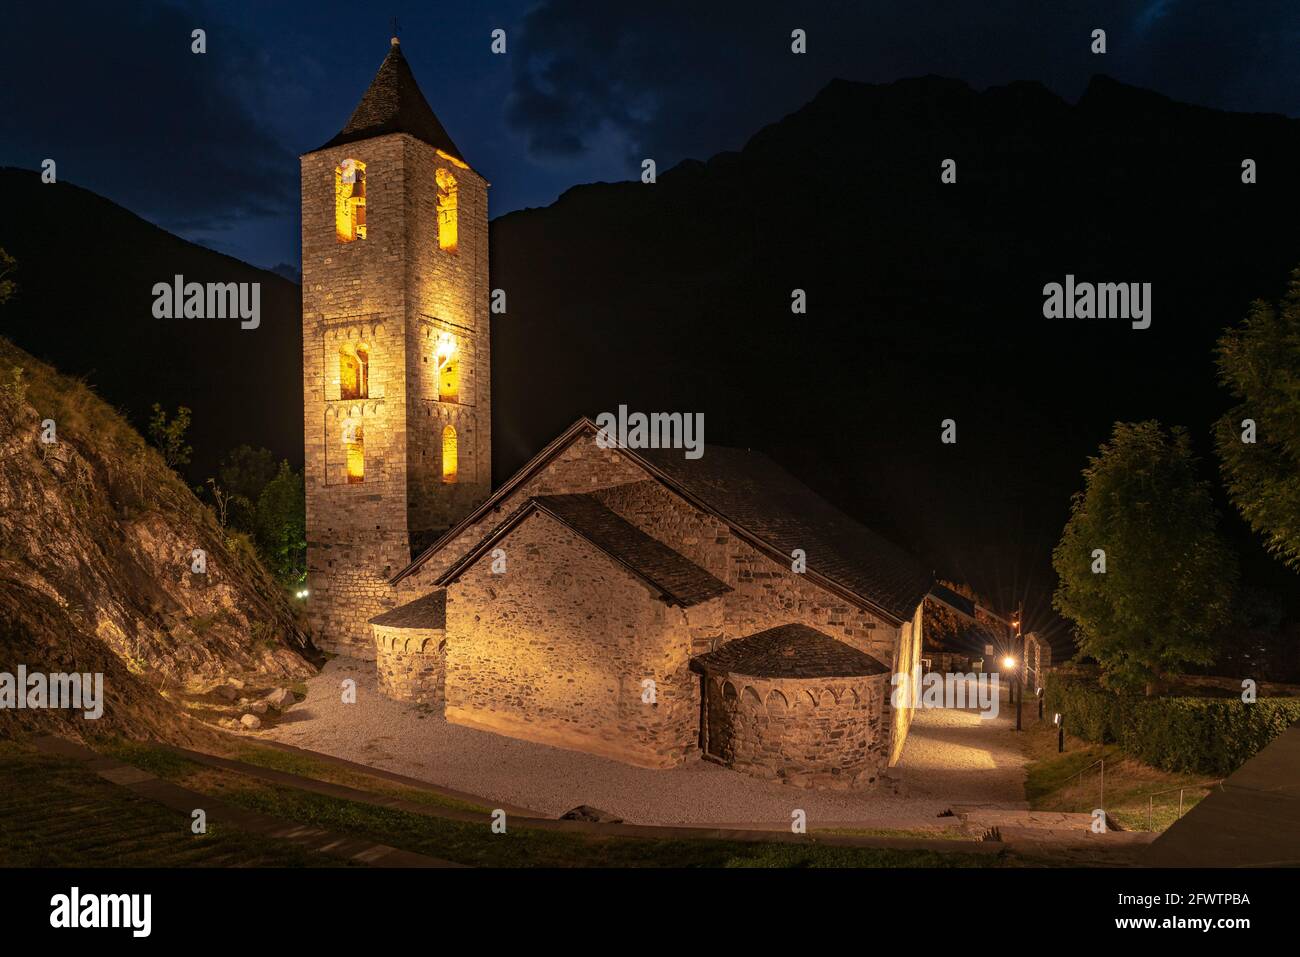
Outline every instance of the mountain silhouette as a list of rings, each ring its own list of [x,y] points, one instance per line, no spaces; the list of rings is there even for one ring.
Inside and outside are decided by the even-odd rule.
[[[1223,328],[1240,320],[1252,298],[1276,298],[1299,259],[1300,122],[1276,115],[1226,113],[1188,105],[1098,76],[1075,104],[1029,82],[977,91],[957,80],[928,76],[879,86],[834,80],[805,107],[758,132],[741,150],[663,170],[656,181],[575,186],[548,207],[509,213],[491,223],[492,284],[507,294],[507,312],[492,318],[494,478],[499,483],[579,415],[618,409],[704,412],[707,442],[761,449],[832,502],[920,556],[945,578],[967,582],[1006,610],[1025,597],[1030,627],[1054,627],[1050,557],[1087,460],[1117,420],[1155,419],[1190,426],[1213,475],[1207,426],[1229,403],[1215,381],[1213,346]],[[66,372],[82,374],[139,423],[153,401],[194,408],[195,471],[203,477],[227,448],[246,441],[301,462],[301,346],[299,289],[286,280],[185,242],[76,187],[42,185],[35,174],[3,170],[0,183],[10,200],[0,241],[19,261],[21,293],[0,316],[15,342]],[[151,286],[180,272],[187,280],[263,282],[262,327],[245,332],[232,320],[157,320],[150,315]],[[1044,319],[1043,286],[1069,275],[1081,282],[1151,283],[1151,327],[1140,331],[1124,319]],[[1283,580],[1229,513],[1228,529],[1252,554],[1262,580]],[[944,419],[956,420],[957,444],[939,442]],[[939,180],[944,159],[956,161],[956,184]],[[1241,182],[1245,159],[1257,163],[1258,183]],[[790,311],[795,289],[806,293],[807,313]]]

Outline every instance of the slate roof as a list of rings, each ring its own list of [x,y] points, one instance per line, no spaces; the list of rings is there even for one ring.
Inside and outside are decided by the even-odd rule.
[[[837,509],[763,454],[747,450],[707,445],[700,459],[686,459],[680,449],[636,449],[634,455],[649,462],[673,482],[733,524],[768,543],[787,556],[796,548],[804,550],[809,570],[874,603],[900,620],[909,620],[933,581],[932,575],[908,553]]]
[[[727,642],[715,651],[693,658],[693,665],[698,670],[771,678],[824,678],[869,676],[883,674],[889,669],[873,657],[810,627],[800,624],[786,624]]]
[[[835,508],[761,453],[707,444],[701,458],[689,461],[680,450],[620,449],[620,454],[643,466],[652,475],[702,509],[724,520],[736,533],[787,566],[794,548],[803,549],[807,557],[809,578],[899,623],[909,620],[927,592],[934,578],[914,557]],[[591,419],[581,418],[550,443],[489,498],[391,579],[393,585],[414,572],[430,557],[495,508],[579,437],[598,432]]]
[[[368,619],[370,624],[399,628],[426,629],[444,629],[446,621],[446,590],[438,589],[424,596]]]
[[[656,590],[669,603],[688,607],[717,597],[731,590],[726,584],[670,547],[648,535],[607,508],[591,495],[583,494],[533,496],[446,571],[434,584],[441,586],[450,584],[528,515],[540,510],[560,522]]]
[[[464,158],[425,99],[403,54],[400,45],[394,40],[376,75],[346,125],[336,136],[318,149],[322,149],[393,133],[406,133],[464,162]]]

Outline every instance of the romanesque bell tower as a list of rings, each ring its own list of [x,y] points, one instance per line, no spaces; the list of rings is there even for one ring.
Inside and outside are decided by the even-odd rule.
[[[396,40],[344,129],[323,146],[301,157],[305,479],[307,507],[309,617],[321,648],[373,656],[368,618],[392,605],[388,582],[421,549],[487,497],[490,489],[490,400],[487,182],[470,168],[423,96]]]

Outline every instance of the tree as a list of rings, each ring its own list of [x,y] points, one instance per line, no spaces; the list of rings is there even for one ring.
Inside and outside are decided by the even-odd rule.
[[[0,247],[0,304],[4,303],[13,295],[17,288],[16,284],[10,277],[16,272],[17,264],[15,259]]]
[[[1214,633],[1228,619],[1236,577],[1236,558],[1219,537],[1209,483],[1201,478],[1186,430],[1178,426],[1166,432],[1158,422],[1116,423],[1110,440],[1084,470],[1085,489],[1073,496],[1070,517],[1052,557],[1059,580],[1053,606],[1074,622],[1081,655],[1098,661],[1106,685],[1117,688],[1144,687],[1148,695],[1187,664],[1211,664],[1216,656]]]
[[[256,522],[256,502],[265,488],[277,476],[277,464],[270,450],[242,445],[227,453],[218,471],[221,484],[230,497],[230,515],[232,525],[247,533],[254,534]]]
[[[281,463],[277,476],[263,489],[256,506],[256,542],[263,560],[283,586],[290,589],[301,586],[306,577],[305,485],[301,473],[295,472],[286,461]]]
[[[264,448],[241,445],[226,454],[218,471],[219,480],[232,495],[243,496],[251,503],[255,503],[265,488],[278,474],[277,464],[272,453]]]
[[[1277,306],[1261,301],[1253,302],[1243,323],[1225,331],[1216,348],[1219,379],[1239,402],[1215,425],[1215,443],[1230,499],[1254,531],[1264,537],[1267,548],[1291,568],[1300,572],[1300,268],[1293,272],[1286,295]]]
[[[166,465],[172,469],[189,463],[192,447],[185,443],[185,434],[191,422],[191,410],[183,406],[178,406],[175,417],[169,423],[167,414],[157,402],[152,407],[152,415],[149,426],[149,436],[162,455]]]

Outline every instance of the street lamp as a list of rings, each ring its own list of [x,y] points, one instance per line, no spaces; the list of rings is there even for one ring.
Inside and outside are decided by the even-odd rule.
[[[1009,667],[1015,668],[1015,684],[1014,689],[1016,701],[1016,731],[1022,730],[1022,703],[1023,695],[1021,687],[1021,671],[1016,665],[1015,659],[1008,656]],[[1024,646],[1022,637],[1023,601],[1013,618],[1011,623],[1015,630],[1015,640],[1017,653],[1023,654]]]

